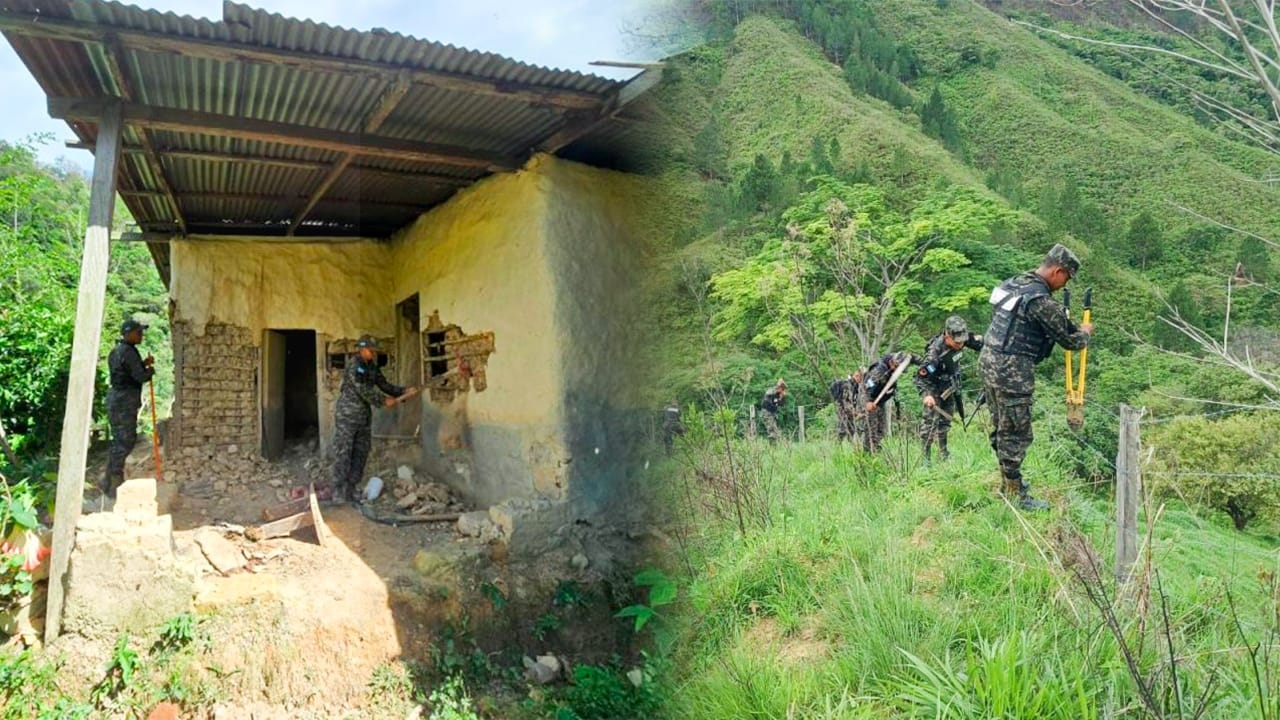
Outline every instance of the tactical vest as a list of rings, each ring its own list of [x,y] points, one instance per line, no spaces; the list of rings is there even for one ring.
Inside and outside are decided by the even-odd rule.
[[[1026,311],[1029,304],[1036,299],[1050,296],[1048,285],[1037,275],[1031,274],[1018,276],[1007,280],[993,290],[990,299],[993,309],[992,319],[984,339],[986,346],[1003,353],[1031,357],[1037,363],[1050,356],[1054,344],[1039,323],[1027,316]]]

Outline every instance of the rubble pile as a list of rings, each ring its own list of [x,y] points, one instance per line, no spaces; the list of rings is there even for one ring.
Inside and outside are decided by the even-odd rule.
[[[375,507],[400,514],[419,515],[433,515],[464,512],[466,508],[461,499],[456,496],[449,487],[427,476],[420,476],[408,465],[400,465],[396,470],[394,478],[389,480],[383,477],[384,490],[373,503]]]
[[[166,480],[179,483],[184,496],[206,499],[237,495],[243,490],[261,490],[264,486],[274,488],[277,499],[282,502],[289,499],[289,488],[330,482],[329,465],[318,457],[317,441],[313,440],[290,448],[281,462],[271,462],[261,457],[257,448],[242,448],[235,445],[204,448],[187,448],[173,449],[165,459],[164,474]]]

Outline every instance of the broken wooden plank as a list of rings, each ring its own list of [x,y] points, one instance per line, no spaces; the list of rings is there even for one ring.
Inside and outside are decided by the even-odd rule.
[[[309,510],[310,505],[308,497],[302,497],[277,505],[264,508],[262,512],[262,519],[267,522],[278,520]]]
[[[300,529],[314,525],[315,519],[311,510],[307,509],[302,512],[255,527],[246,530],[246,536],[256,541],[287,536]]]
[[[322,547],[326,547],[328,543],[329,531],[321,513],[316,495],[314,489],[313,485],[309,494],[310,513],[318,542]]]

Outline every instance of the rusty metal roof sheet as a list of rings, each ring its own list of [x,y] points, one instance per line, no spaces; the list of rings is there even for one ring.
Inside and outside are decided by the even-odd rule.
[[[118,99],[137,111],[129,115],[118,185],[127,205],[144,231],[234,234],[279,234],[384,237],[466,185],[501,167],[517,167],[536,149],[564,150],[566,156],[611,164],[609,143],[628,130],[611,126],[627,83],[592,75],[535,66],[493,54],[454,47],[383,30],[357,31],[274,14],[226,1],[221,21],[175,15],[104,0],[0,0],[0,28],[50,99],[91,100]],[[431,154],[360,153],[370,139],[400,147],[444,148],[446,157],[480,158],[477,162],[436,162]],[[97,132],[93,117],[65,117],[83,145],[92,146]],[[350,141],[351,145],[307,145],[315,133]],[[240,125],[267,130],[235,132]]]

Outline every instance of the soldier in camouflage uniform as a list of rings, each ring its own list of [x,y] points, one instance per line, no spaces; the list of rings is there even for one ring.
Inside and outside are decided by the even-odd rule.
[[[945,322],[943,332],[929,340],[921,366],[912,380],[922,398],[924,408],[920,430],[926,460],[930,459],[932,446],[936,442],[943,461],[949,458],[947,442],[952,419],[963,407],[961,396],[959,357],[966,347],[979,351],[983,348],[983,336],[970,334],[963,318],[951,315]]]
[[[684,429],[681,419],[680,407],[677,401],[673,400],[664,408],[663,431],[663,441],[667,456],[672,454],[675,438],[684,434]]]
[[[991,409],[994,427],[990,438],[997,456],[1003,481],[1001,492],[1025,509],[1045,509],[1048,505],[1031,496],[1021,473],[1021,465],[1032,440],[1032,413],[1035,365],[1049,357],[1055,343],[1069,350],[1080,350],[1087,346],[1093,330],[1092,324],[1073,326],[1064,307],[1051,297],[1074,277],[1079,267],[1079,259],[1068,249],[1058,243],[1051,249],[1038,269],[1007,280],[995,289],[991,296],[993,315],[979,359],[979,368]]]
[[[837,441],[852,440],[856,434],[855,423],[855,417],[852,411],[856,394],[856,387],[853,375],[850,374],[843,378],[837,378],[830,387],[830,392],[836,417]]]
[[[765,392],[760,404],[762,412],[762,418],[768,439],[772,444],[782,438],[777,420],[777,413],[784,402],[787,394],[787,385],[783,379],[779,379],[774,387],[769,389]]]
[[[356,497],[356,488],[363,478],[364,467],[371,449],[372,406],[383,405],[389,408],[395,406],[397,398],[416,392],[416,388],[405,388],[393,385],[386,380],[377,364],[376,342],[366,334],[357,343],[357,353],[347,365],[336,406],[335,434],[333,444],[333,467],[334,499],[338,501],[353,501]]]
[[[877,452],[887,430],[887,415],[883,405],[896,396],[897,384],[889,385],[892,375],[904,363],[919,364],[920,358],[904,351],[885,355],[867,371],[861,386],[866,402],[864,406],[866,427],[863,437],[863,445],[865,450],[872,453]]]
[[[111,443],[108,462],[100,488],[108,497],[114,497],[116,488],[124,481],[124,467],[126,458],[136,443],[138,413],[141,407],[141,389],[154,375],[152,355],[142,358],[136,346],[142,342],[146,325],[131,319],[122,323],[120,338],[108,357],[110,384],[106,404],[111,432]]]

